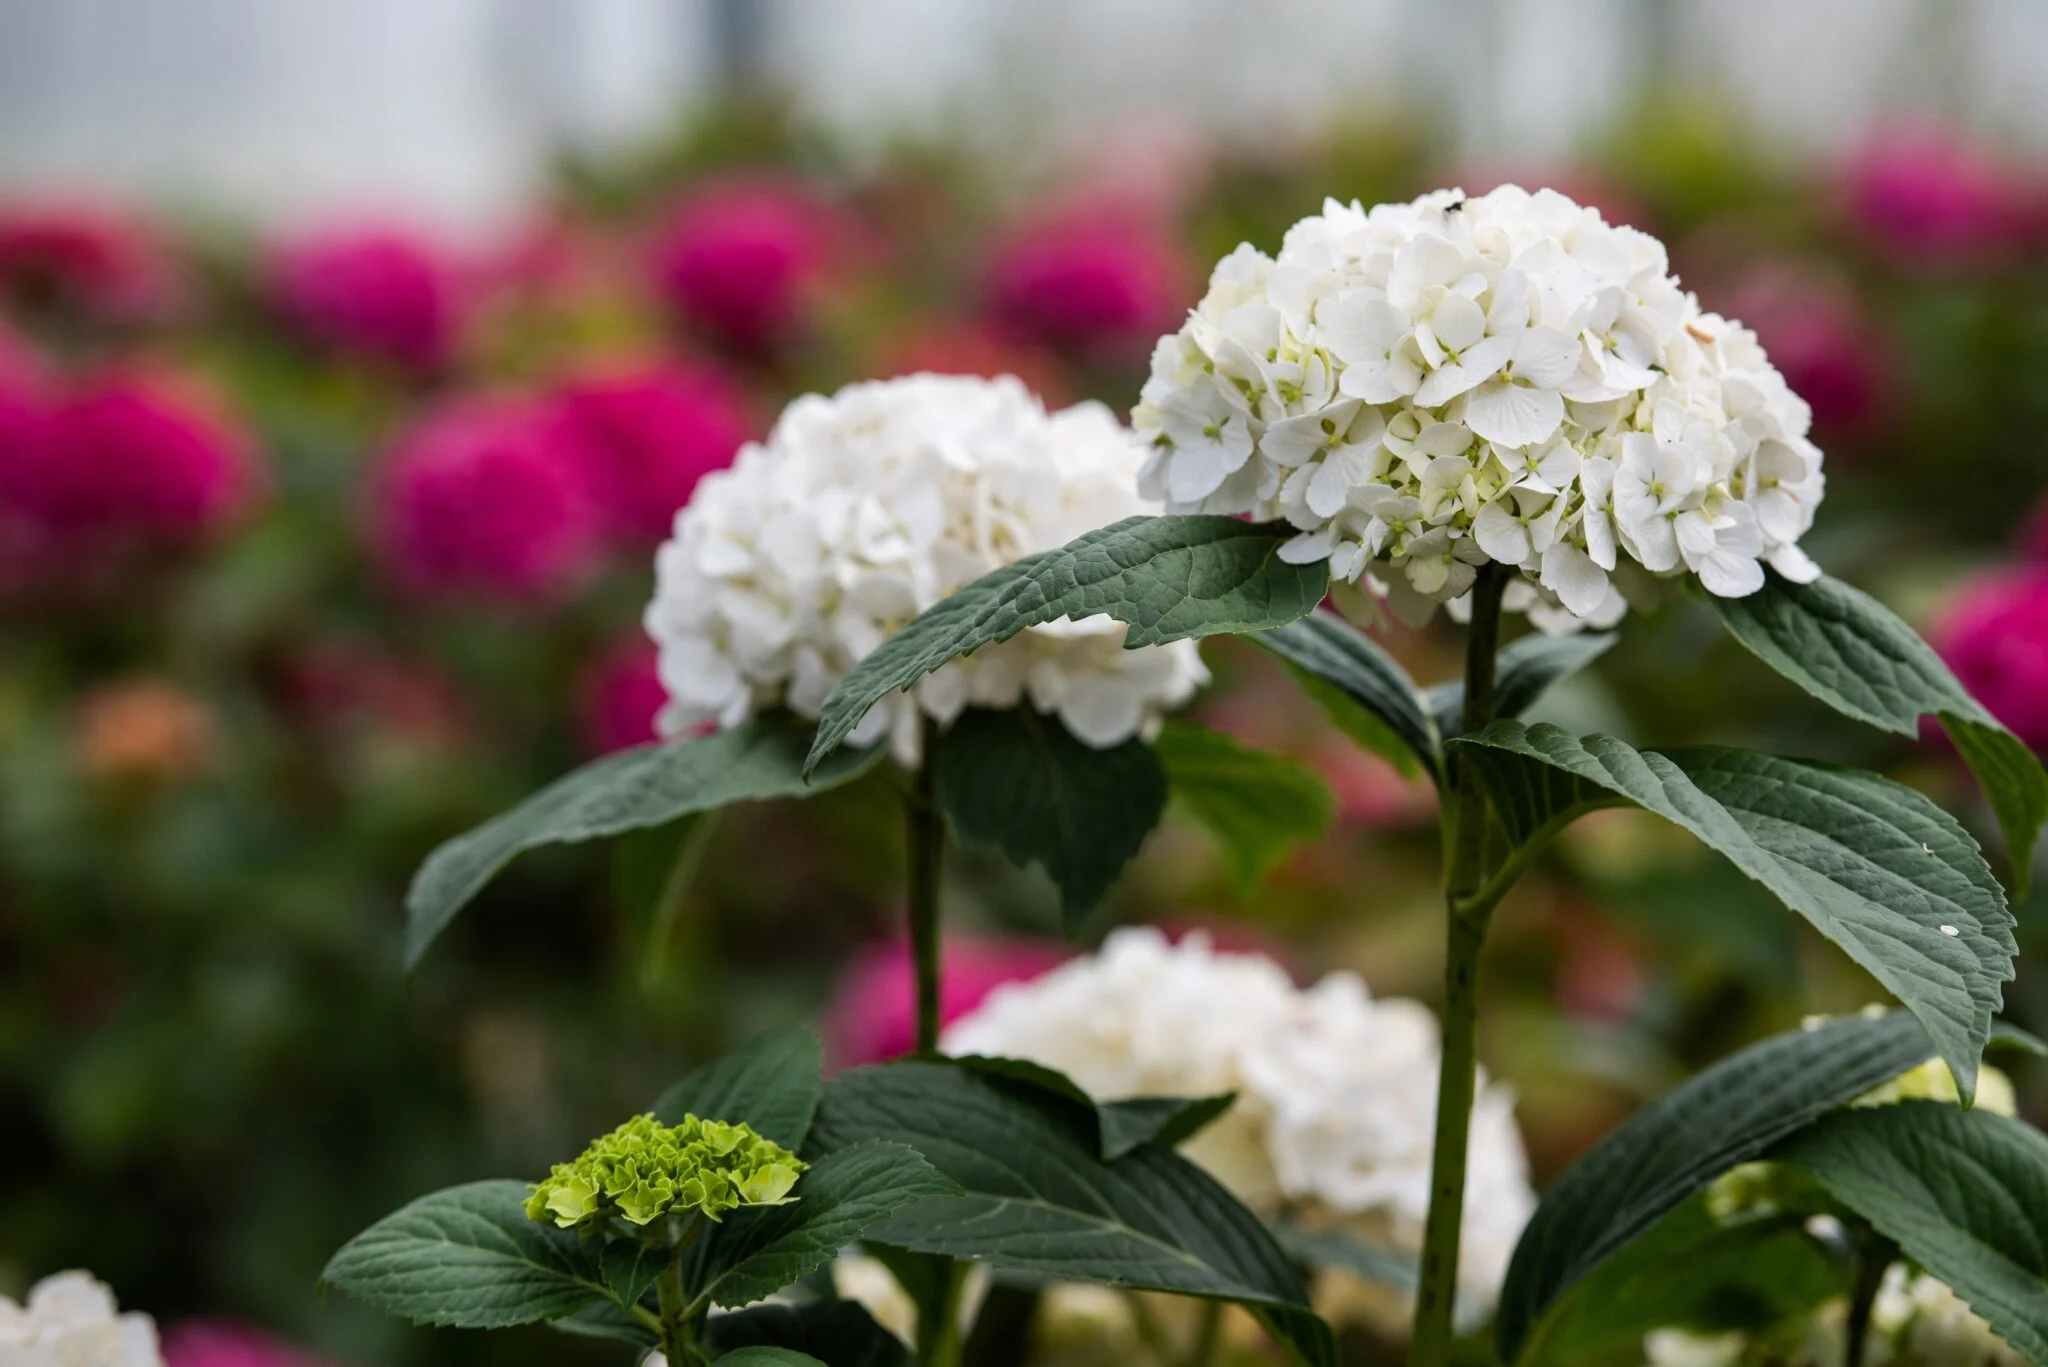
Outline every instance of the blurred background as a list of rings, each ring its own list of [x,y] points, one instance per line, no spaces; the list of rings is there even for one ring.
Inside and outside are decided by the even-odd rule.
[[[1020,374],[1051,401],[1132,402],[1151,342],[1197,297],[1210,263],[1243,239],[1267,248],[1325,197],[1406,198],[1440,185],[1548,184],[1660,236],[1708,307],[1744,318],[1813,409],[1832,484],[1810,550],[1925,629],[1984,700],[2037,749],[2048,739],[2048,10],[2024,0],[1116,0],[582,0],[0,0],[0,1293],[84,1265],[166,1323],[229,1318],[357,1367],[606,1361],[608,1349],[552,1336],[415,1331],[312,1290],[327,1254],[373,1218],[437,1184],[542,1171],[703,1059],[783,1020],[815,1018],[842,1063],[909,1044],[896,952],[900,832],[868,790],[728,815],[675,934],[651,938],[597,846],[533,855],[492,888],[408,983],[397,971],[404,883],[430,848],[591,756],[647,738],[660,691],[637,622],[671,510],[797,393],[914,369]],[[1499,917],[1483,1057],[1514,1086],[1539,1186],[1642,1100],[1751,1037],[1877,999],[1877,988],[1765,896],[1668,827],[1613,812],[1581,823]],[[1347,746],[1266,662],[1218,641],[1205,719],[1316,766],[1339,795],[1338,825],[1244,897],[1190,824],[1170,818],[1094,927],[1148,919],[1276,953],[1304,978],[1350,967],[1380,993],[1434,997],[1438,957],[1431,793]],[[1935,795],[1995,846],[1979,796],[1940,741],[1880,737],[1809,705],[1676,596],[1544,707],[1548,718],[1646,743],[1738,742],[1880,768]],[[963,856],[950,909],[962,996],[1058,958],[1050,886]],[[2024,956],[2008,1015],[2048,1033],[2048,900],[2020,907]],[[1456,637],[1425,631],[1389,639],[1425,683],[1453,673]],[[2019,1070],[2022,1106],[2048,1120],[2048,1077]]]

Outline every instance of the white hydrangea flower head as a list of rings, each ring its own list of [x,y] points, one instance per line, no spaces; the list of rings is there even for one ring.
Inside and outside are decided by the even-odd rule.
[[[839,677],[915,616],[988,571],[1132,515],[1159,511],[1134,492],[1141,452],[1107,408],[1091,402],[1051,414],[1017,379],[922,375],[850,385],[832,396],[805,395],[788,406],[765,443],[747,445],[730,469],[705,476],[657,557],[657,592],[645,614],[669,700],[659,722],[665,735],[736,724],[779,705],[814,718]],[[969,706],[1004,709],[1026,704],[1057,717],[1078,739],[1100,749],[1155,732],[1163,713],[1185,703],[1208,678],[1192,640],[1125,650],[1125,625],[1106,616],[1040,625],[949,664],[875,707],[852,734],[856,745],[888,738],[905,764],[917,762],[923,716],[947,723]]]
[[[1451,189],[1369,210],[1333,202],[1289,230],[1275,258],[1243,245],[1216,267],[1207,293],[1179,332],[1161,340],[1132,422],[1149,449],[1139,488],[1174,511],[1243,514],[1291,522],[1300,532],[1280,553],[1294,563],[1328,562],[1335,585],[1374,588],[1411,622],[1468,592],[1479,565],[1498,561],[1521,571],[1509,604],[1548,631],[1614,622],[1626,609],[1614,576],[1629,563],[1656,576],[1692,572],[1712,594],[1741,597],[1763,586],[1763,563],[1802,583],[1819,573],[1798,545],[1824,492],[1821,453],[1808,438],[1810,411],[1770,364],[1753,333],[1702,308],[1671,274],[1662,244],[1547,189],[1532,194],[1511,184],[1473,198]]]
[[[1308,1218],[1343,1225],[1408,1251],[1419,1252],[1427,1213],[1440,1044],[1436,1021],[1414,1001],[1373,998],[1356,975],[1336,972],[1305,991],[1265,956],[1217,952],[1205,936],[1191,933],[1175,944],[1151,927],[1118,930],[1095,956],[1077,959],[1030,982],[1004,985],[944,1034],[946,1052],[1019,1057],[1058,1069],[1097,1099],[1238,1093],[1236,1105],[1182,1148],[1248,1204],[1269,1213],[1284,1207]],[[1534,1202],[1510,1092],[1481,1078],[1473,1118],[1460,1282],[1477,1302],[1490,1305]]]
[[[32,1286],[24,1305],[0,1295],[0,1363],[30,1367],[163,1367],[155,1326],[149,1316],[136,1312],[121,1314],[111,1290],[84,1271],[66,1271],[46,1278]]]
[[[1913,1273],[1897,1262],[1887,1269],[1872,1308],[1872,1327],[1881,1337],[1882,1346],[1870,1357],[1874,1367],[2026,1367],[2027,1359],[1996,1336],[1992,1329],[1950,1287],[1925,1273]]]

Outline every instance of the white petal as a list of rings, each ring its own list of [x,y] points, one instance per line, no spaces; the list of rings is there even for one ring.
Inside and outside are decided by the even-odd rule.
[[[1517,378],[1542,388],[1558,388],[1576,373],[1584,348],[1579,340],[1553,328],[1539,327],[1526,331],[1517,344],[1513,359],[1513,372]]]
[[[1700,582],[1709,592],[1721,597],[1743,597],[1760,590],[1765,582],[1761,564],[1756,559],[1718,550],[1703,559],[1697,568]]]
[[[1520,384],[1496,380],[1479,387],[1467,401],[1464,422],[1478,435],[1501,446],[1522,447],[1548,440],[1563,422],[1565,411],[1563,397],[1553,390],[1530,388]]]
[[[1607,597],[1609,586],[1608,575],[1576,546],[1568,542],[1561,541],[1552,545],[1543,558],[1541,581],[1573,614],[1584,617],[1598,609]]]
[[[1280,560],[1292,564],[1308,564],[1327,559],[1331,556],[1332,533],[1329,528],[1300,533],[1281,545],[1277,553]]]
[[[1213,442],[1203,442],[1198,445],[1181,449],[1176,453],[1168,470],[1167,493],[1169,501],[1181,504],[1196,503],[1215,491],[1234,468],[1221,445]]]
[[[1472,534],[1481,549],[1494,560],[1511,565],[1519,565],[1530,556],[1531,544],[1528,530],[1503,502],[1496,501],[1483,508],[1473,523]]]
[[[1783,577],[1794,583],[1811,583],[1822,574],[1821,567],[1797,545],[1789,544],[1777,547],[1771,551],[1768,557],[1770,565]]]

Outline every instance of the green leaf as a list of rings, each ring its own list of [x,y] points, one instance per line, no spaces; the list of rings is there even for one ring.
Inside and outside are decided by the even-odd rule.
[[[2016,953],[2012,918],[2003,893],[1976,844],[1955,820],[1918,792],[1873,774],[1738,750],[1638,751],[1607,736],[1575,738],[1558,727],[1502,721],[1455,743],[1460,762],[1476,765],[1507,828],[1531,843],[1591,806],[1625,799],[1688,830],[1811,922],[1919,1017],[1967,1097],[1973,1095],[1978,1063]]]
[[[1166,779],[1151,749],[1136,739],[1099,751],[1076,738],[1057,721],[1022,707],[1003,711],[972,709],[962,713],[939,739],[930,758],[934,797],[955,840],[964,847],[999,851],[1020,867],[1040,863],[1060,891],[1064,918],[1071,930],[1112,886],[1159,821],[1166,799]]]
[[[627,831],[614,840],[612,856],[613,886],[623,921],[629,929],[642,965],[641,981],[649,990],[659,984],[667,963],[672,936],[717,826],[717,812],[687,814],[663,825]]]
[[[1927,1036],[1910,1015],[1894,1012],[1840,1019],[1765,1040],[1711,1066],[1640,1111],[1576,1163],[1548,1192],[1520,1238],[1501,1294],[1496,1333],[1502,1361],[1515,1362],[1528,1336],[1566,1291],[1729,1168],[1752,1160],[1837,1107],[1925,1062],[1932,1051]]]
[[[332,1257],[321,1280],[384,1311],[416,1323],[473,1328],[499,1328],[568,1316],[610,1304],[595,1244],[526,1217],[527,1183],[498,1179],[449,1188],[418,1199],[360,1233]]]
[[[1309,1229],[1287,1224],[1275,1224],[1271,1229],[1279,1245],[1297,1262],[1308,1269],[1332,1268],[1346,1271],[1365,1280],[1411,1294],[1419,1284],[1419,1264],[1412,1255],[1379,1245],[1342,1231]]]
[[[948,1060],[951,1065],[1040,1090],[1095,1114],[1099,1157],[1108,1162],[1121,1157],[1142,1144],[1155,1143],[1171,1149],[1220,1117],[1236,1100],[1235,1092],[1198,1098],[1131,1098],[1098,1103],[1063,1073],[1029,1060],[962,1054]]]
[[[826,1363],[817,1358],[802,1352],[780,1347],[766,1346],[750,1346],[722,1355],[715,1360],[714,1367],[829,1367]]]
[[[1335,1361],[1328,1328],[1309,1311],[1300,1276],[1257,1218],[1195,1165],[1157,1144],[1144,1144],[1111,1163],[1099,1158],[1097,1120],[1089,1107],[1037,1086],[947,1062],[914,1060],[855,1070],[830,1080],[810,1144],[819,1152],[874,1138],[909,1144],[965,1189],[965,1196],[929,1200],[901,1211],[868,1232],[869,1240],[1066,1280],[1091,1281],[1244,1303],[1305,1360],[1322,1367]]]
[[[1327,589],[1326,565],[1287,565],[1276,553],[1295,530],[1280,523],[1254,524],[1223,516],[1133,517],[1084,535],[1057,550],[1035,554],[983,576],[925,612],[857,664],[838,684],[826,701],[808,764],[815,767],[841,744],[878,700],[912,685],[953,659],[1045,622],[1107,614],[1129,625],[1126,645],[1136,647],[1207,635],[1254,631],[1291,621],[1313,610]]]
[[[769,1297],[829,1261],[891,1212],[928,1198],[956,1196],[962,1188],[934,1168],[915,1149],[900,1143],[864,1142],[839,1147],[817,1159],[798,1181],[790,1204],[744,1209],[729,1216],[693,1252],[689,1281],[722,1306],[741,1306]]]
[[[1802,1323],[1821,1305],[1846,1293],[1848,1280],[1843,1263],[1805,1231],[1801,1215],[1749,1218],[1722,1225],[1711,1214],[1703,1193],[1688,1200],[1574,1286],[1520,1359],[1521,1367],[1581,1367],[1609,1363],[1641,1367],[1645,1334],[1660,1328],[1677,1328],[1704,1334],[1740,1332],[1767,1337]]]
[[[580,767],[500,816],[437,848],[417,872],[407,895],[406,968],[411,970],[454,916],[510,861],[524,851],[549,843],[574,843],[668,823],[739,802],[800,796],[851,781],[880,759],[885,746],[848,752],[806,779],[801,764],[813,730],[811,724],[784,713],[762,716],[730,730],[625,750]]]
[[[863,1306],[850,1300],[822,1300],[793,1305],[767,1304],[709,1318],[704,1331],[705,1344],[714,1353],[732,1354],[743,1348],[773,1347],[811,1355],[836,1367],[911,1367],[915,1359],[905,1345],[877,1323]]]
[[[1921,716],[1937,718],[1977,778],[2003,830],[2010,853],[2015,896],[2026,895],[2035,843],[2048,813],[2048,774],[2037,757],[1970,696],[1932,649],[1915,632],[1874,598],[1830,576],[1799,586],[1771,572],[1763,590],[1742,599],[1702,595],[1738,641],[1788,679],[1842,714],[1900,735],[1915,736]]]
[[[1321,836],[1334,816],[1335,800],[1327,785],[1309,768],[1292,760],[1244,745],[1232,737],[1188,722],[1168,721],[1153,747],[1174,797],[1215,837],[1240,898],[1249,898],[1272,869],[1298,844]]]
[[[1409,778],[1424,770],[1439,784],[1443,779],[1441,740],[1418,688],[1397,661],[1364,633],[1328,613],[1313,613],[1289,624],[1247,636],[1247,641],[1275,655],[1338,727],[1364,748],[1388,760]]]
[[[816,1034],[804,1026],[791,1026],[765,1034],[743,1048],[698,1069],[666,1092],[656,1104],[654,1114],[666,1125],[678,1124],[687,1113],[704,1119],[747,1124],[758,1133],[792,1151],[799,1151],[808,1133],[822,1090],[822,1046]]]
[[[1519,717],[1556,683],[1580,671],[1602,655],[1620,638],[1612,633],[1580,633],[1553,637],[1535,631],[1512,642],[1496,655],[1495,717]],[[1463,734],[1463,683],[1460,679],[1432,686],[1424,693],[1427,705],[1440,734],[1448,740]]]
[[[1808,1173],[1836,1199],[1859,1213],[1934,1277],[1952,1288],[2000,1337],[2031,1362],[2048,1362],[2048,1138],[2017,1120],[1981,1109],[1968,1111],[1937,1101],[1910,1101],[1838,1112],[1781,1146],[1771,1157]]]
[[[644,1350],[658,1346],[658,1336],[645,1324],[614,1303],[594,1304],[583,1310],[547,1322],[549,1329],[582,1337],[599,1338],[635,1344]]]
[[[1099,1154],[1104,1161],[1115,1161],[1148,1142],[1171,1150],[1221,1117],[1236,1102],[1235,1092],[1196,1098],[1134,1098],[1098,1104]]]

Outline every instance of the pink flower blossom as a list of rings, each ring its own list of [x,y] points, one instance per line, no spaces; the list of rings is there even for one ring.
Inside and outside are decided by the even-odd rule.
[[[227,1320],[189,1320],[167,1327],[162,1336],[161,1349],[165,1367],[320,1367],[317,1359],[251,1326]]]
[[[836,1067],[851,1067],[896,1058],[915,1048],[915,982],[908,943],[900,937],[863,948],[842,974],[826,1026],[828,1050]],[[946,1024],[973,1010],[999,985],[1033,979],[1062,962],[1065,956],[1057,946],[1025,940],[975,938],[952,933],[945,938],[942,951],[941,1014]]]
[[[1866,231],[1896,253],[1944,260],[1972,257],[2009,244],[2026,227],[2026,192],[2011,168],[1982,148],[1942,129],[1896,129],[1870,142],[1845,167],[1845,188],[1850,212]]]
[[[274,251],[267,270],[269,291],[279,313],[305,336],[322,345],[430,374],[447,366],[458,342],[465,291],[456,264],[423,238],[393,227],[370,226],[327,230],[288,242]]]
[[[1750,271],[1730,292],[1725,311],[1753,329],[1794,392],[1809,403],[1821,437],[1867,429],[1883,408],[1890,367],[1879,322],[1868,315],[1846,284],[1814,268],[1775,263]]]
[[[749,355],[771,351],[803,326],[810,296],[829,269],[841,231],[837,215],[802,186],[782,179],[746,177],[717,180],[703,185],[678,205],[658,231],[647,256],[650,281],[677,316],[727,347]]]
[[[988,312],[1005,331],[1022,340],[1048,346],[1086,350],[1125,350],[1147,346],[1163,331],[1173,328],[1186,302],[1187,264],[1162,230],[1135,214],[1105,204],[1080,204],[1020,224],[995,250],[986,269],[984,288]]]
[[[376,537],[388,567],[398,582],[426,594],[522,603],[558,596],[583,578],[595,558],[597,523],[572,450],[544,405],[519,397],[475,396],[454,399],[429,412],[402,435],[376,478]]]
[[[651,547],[669,534],[676,512],[686,505],[701,476],[728,466],[754,429],[736,388],[717,372],[670,365],[588,375],[561,386],[552,399],[567,441],[574,450],[608,537],[627,548]]]
[[[47,201],[14,204],[0,209],[0,292],[38,310],[48,309],[119,323],[146,321],[164,312],[177,296],[177,274],[168,250],[150,227],[127,213],[109,206],[85,202]]]
[[[1994,571],[1967,584],[1952,598],[1932,635],[1933,642],[1963,685],[1996,717],[2034,750],[2048,753],[2048,567],[2029,565]]]
[[[583,730],[589,751],[602,755],[658,739],[654,721],[669,699],[657,670],[658,651],[651,640],[637,634],[600,661],[585,681],[583,691]]]
[[[189,542],[221,528],[249,504],[258,486],[249,438],[203,400],[169,381],[135,375],[110,375],[69,394],[47,398],[25,393],[0,398],[0,505],[18,534],[27,534],[54,554],[95,554],[129,547]]]

